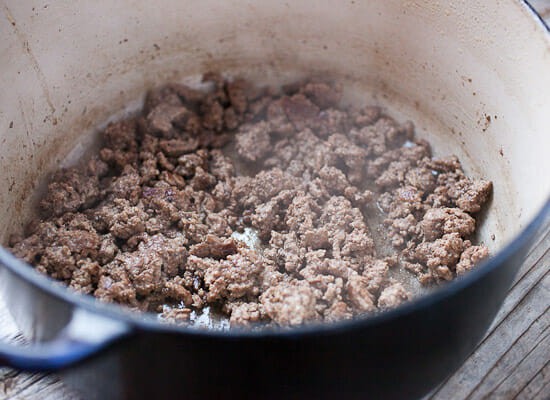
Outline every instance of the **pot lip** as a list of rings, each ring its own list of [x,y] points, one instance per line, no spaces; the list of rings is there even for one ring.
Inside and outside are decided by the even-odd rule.
[[[103,303],[91,296],[78,294],[69,290],[64,284],[36,271],[31,265],[15,257],[4,247],[0,245],[0,273],[3,267],[40,290],[77,308],[81,308],[90,312],[114,319],[127,324],[131,330],[145,332],[158,332],[223,339],[261,338],[286,337],[293,338],[303,336],[329,335],[376,326],[398,318],[405,317],[428,308],[437,303],[454,296],[504,264],[520,252],[534,237],[540,227],[550,216],[550,193],[544,204],[527,226],[504,247],[497,251],[495,255],[484,261],[472,271],[432,291],[393,309],[367,316],[330,323],[314,323],[292,328],[268,328],[256,330],[244,329],[235,329],[227,331],[207,329],[161,322],[153,313],[130,312],[123,305]],[[549,27],[542,18],[526,0],[522,0],[518,5],[528,12],[533,21],[545,31],[547,40],[550,44]]]

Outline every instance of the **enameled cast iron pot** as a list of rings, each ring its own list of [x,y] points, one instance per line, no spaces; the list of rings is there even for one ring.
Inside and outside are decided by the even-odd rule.
[[[287,331],[215,333],[159,324],[153,316],[131,315],[115,305],[97,304],[93,299],[76,295],[38,273],[0,248],[0,282],[6,303],[24,333],[36,342],[29,348],[0,344],[0,363],[27,370],[60,370],[65,380],[83,392],[86,398],[333,398],[346,395],[351,398],[413,398],[421,396],[458,368],[489,326],[538,227],[549,213],[550,178],[550,40],[546,28],[525,3],[510,0],[495,2],[465,1],[283,1],[205,0],[56,1],[46,6],[37,1],[5,0],[0,5],[0,240],[5,243],[10,232],[20,230],[40,192],[39,183],[64,160],[76,161],[93,142],[100,122],[106,122],[114,110],[135,109],[145,89],[166,81],[194,77],[210,69],[243,76],[262,84],[286,82],[306,75],[321,75],[346,83],[346,101],[388,106],[396,118],[415,120],[420,136],[431,141],[437,154],[458,154],[469,174],[494,180],[494,195],[480,231],[480,239],[491,247],[493,257],[468,275],[398,309],[364,319],[323,326],[308,326]]]

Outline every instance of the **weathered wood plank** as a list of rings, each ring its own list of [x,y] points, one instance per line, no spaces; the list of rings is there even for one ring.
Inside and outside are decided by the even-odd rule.
[[[47,377],[43,377],[31,385],[28,385],[20,389],[15,393],[8,395],[5,400],[36,400],[40,399],[53,400],[77,400],[77,396],[66,389],[60,381],[56,380],[52,380]]]
[[[498,327],[507,315],[513,312],[522,298],[541,278],[546,272],[543,264],[548,257],[550,238],[550,229],[547,229],[544,241],[540,242],[529,252],[516,277],[512,286],[504,302],[487,332],[483,340],[492,334]]]
[[[543,399],[545,400],[550,398],[550,361],[547,360],[545,366],[539,371],[536,374],[530,381],[526,382],[517,395],[514,400],[520,400]]]
[[[533,399],[536,400],[548,400],[550,397],[550,382],[547,382],[544,387],[541,391],[534,394]]]
[[[537,336],[537,332],[546,330],[550,322],[548,316],[548,302],[544,300],[548,294],[548,287],[545,287],[544,283],[550,284],[550,276],[547,271],[550,260],[550,252],[546,251],[546,256],[524,278],[511,292],[506,300],[508,311],[505,315],[500,314],[500,319],[494,327],[490,335],[485,338],[460,369],[441,387],[433,395],[433,399],[479,399],[483,398],[483,385],[490,385],[490,381],[486,382],[493,374],[515,374],[513,367],[506,368],[506,354],[513,348],[519,351],[518,357],[530,350],[521,346],[529,347],[532,336]],[[526,335],[522,341],[522,335]],[[501,380],[504,375],[500,375]]]
[[[499,398],[512,398],[520,392],[522,384],[531,380],[543,367],[547,360],[550,343],[549,331],[550,315],[547,307],[542,313],[532,321],[526,322],[530,325],[520,334],[516,332],[517,337],[500,357],[489,372],[471,393],[471,398],[485,398],[489,396]],[[550,275],[546,275],[544,282],[533,289],[525,300],[525,305],[530,308],[534,300],[547,298],[550,287]],[[544,302],[538,300],[539,304]],[[517,311],[521,315],[521,310]]]
[[[8,368],[0,368],[0,400],[44,400],[71,399],[76,400],[75,395],[64,386],[55,375],[22,373]],[[25,340],[19,333],[16,326],[1,300],[0,301],[0,340],[15,343],[23,343]]]
[[[521,390],[523,382],[532,380],[542,368],[548,359],[548,353],[545,351],[550,348],[550,337],[547,331],[542,340],[536,342],[535,346],[521,361],[516,367],[513,374],[509,374],[503,379],[492,389],[485,394],[483,398],[508,399],[516,397]]]

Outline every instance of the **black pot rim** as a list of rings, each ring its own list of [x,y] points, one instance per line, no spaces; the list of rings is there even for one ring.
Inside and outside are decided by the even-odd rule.
[[[226,339],[279,337],[294,337],[306,335],[329,335],[351,330],[362,329],[374,326],[418,312],[455,295],[488,274],[519,253],[533,238],[541,226],[550,216],[550,195],[541,209],[523,230],[493,256],[483,262],[472,271],[432,291],[393,309],[359,318],[331,323],[314,323],[292,328],[268,328],[256,330],[234,329],[228,331],[212,330],[190,326],[171,324],[159,321],[154,314],[128,311],[123,305],[103,303],[88,295],[82,295],[71,291],[64,284],[36,271],[30,264],[18,259],[4,247],[0,245],[0,265],[39,289],[78,308],[126,323],[132,330],[170,333]],[[535,22],[548,33],[550,29],[527,1],[523,0],[523,5],[527,8]]]

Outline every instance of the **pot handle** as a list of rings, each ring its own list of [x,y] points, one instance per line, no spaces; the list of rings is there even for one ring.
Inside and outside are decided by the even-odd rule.
[[[55,338],[50,341],[32,344],[27,346],[4,343],[0,342],[0,366],[7,366],[27,371],[54,371],[70,366],[95,354],[114,341],[130,334],[131,328],[124,322],[97,315],[82,309],[76,308],[73,312],[71,320]]]

